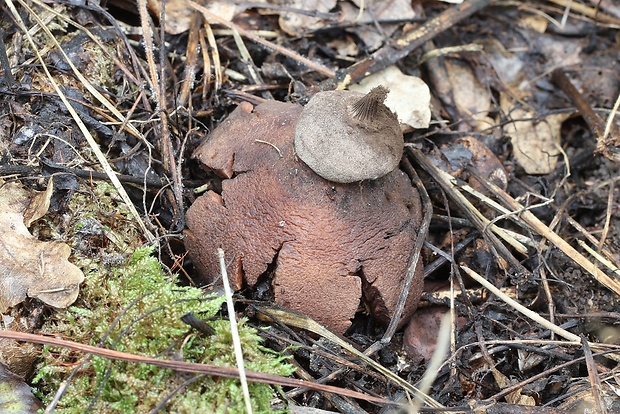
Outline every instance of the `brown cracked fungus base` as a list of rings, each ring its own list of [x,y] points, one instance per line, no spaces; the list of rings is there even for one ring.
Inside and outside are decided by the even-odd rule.
[[[235,288],[240,289],[244,285],[254,286],[274,262],[272,289],[277,303],[305,314],[339,333],[343,333],[350,325],[362,297],[378,320],[387,324],[395,307],[421,219],[419,195],[406,176],[398,169],[376,180],[345,184],[332,183],[320,177],[295,156],[293,143],[296,121],[302,109],[299,105],[271,101],[254,107],[244,102],[225,120],[195,152],[194,157],[223,178],[221,196],[211,190],[196,200],[187,213],[186,247],[200,275],[208,282],[220,273],[216,250],[220,246],[232,262],[228,270]],[[422,267],[418,265],[403,316],[405,322],[416,308],[422,289],[423,276]]]

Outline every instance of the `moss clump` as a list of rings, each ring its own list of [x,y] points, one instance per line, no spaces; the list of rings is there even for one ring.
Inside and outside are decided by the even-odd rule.
[[[191,329],[180,320],[181,316],[191,311],[201,318],[210,318],[218,313],[224,298],[208,295],[198,288],[178,286],[174,277],[165,273],[157,259],[152,256],[154,247],[139,247],[121,265],[103,265],[103,258],[79,258],[77,263],[85,273],[86,280],[77,303],[68,309],[57,311],[44,327],[44,331],[78,342],[101,346],[135,354],[209,364],[236,366],[228,320],[210,322],[216,334],[206,336]],[[149,412],[161,404],[164,412],[187,413],[203,412],[224,413],[245,412],[240,381],[181,373],[149,365],[110,360],[93,356],[81,365],[86,358],[83,354],[64,349],[44,347],[42,357],[34,382],[39,396],[45,403],[49,403],[64,380],[76,369],[73,377],[55,412],[60,413],[136,413]],[[261,339],[256,330],[241,321],[239,328],[247,369],[280,375],[290,375],[293,370],[284,357],[261,346]],[[255,412],[270,412],[270,401],[274,390],[266,384],[249,384]],[[74,219],[77,224],[88,213],[87,207]],[[104,254],[109,255],[116,249],[109,243]],[[99,202],[105,201],[107,196],[100,193]]]

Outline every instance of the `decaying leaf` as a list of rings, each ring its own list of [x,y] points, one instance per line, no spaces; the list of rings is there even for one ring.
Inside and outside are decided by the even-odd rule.
[[[497,74],[501,74],[501,80],[507,91],[500,93],[500,105],[503,112],[509,115],[512,121],[505,125],[504,133],[511,138],[514,151],[514,157],[518,164],[529,174],[547,174],[555,170],[557,163],[561,156],[560,135],[561,124],[568,118],[568,114],[557,114],[542,116],[532,109],[522,105],[532,94],[531,87],[523,77],[523,68],[525,64],[517,55],[507,50],[499,42],[489,39],[484,41],[486,56]],[[568,58],[566,51],[559,55],[563,59]],[[545,42],[541,40],[541,47],[544,48]]]
[[[452,92],[454,103],[459,111],[469,122],[474,129],[479,131],[487,129],[494,125],[494,121],[488,117],[488,113],[491,108],[491,93],[488,87],[482,85],[476,76],[472,67],[459,60],[453,59],[445,59],[445,66],[449,81],[452,86]]]
[[[53,195],[53,181],[50,177],[48,181],[47,190],[40,192],[34,192],[28,205],[23,215],[23,220],[26,227],[30,227],[32,223],[45,215],[49,209],[52,193]]]
[[[30,234],[24,222],[24,215],[30,203],[28,191],[16,183],[0,183],[0,312],[4,312],[9,308],[21,302],[27,297],[37,298],[52,306],[61,308],[69,306],[77,297],[80,283],[85,279],[81,270],[67,260],[72,250],[66,243],[39,241]],[[36,214],[27,219],[31,222]],[[36,209],[40,215],[40,209]]]
[[[618,392],[617,388],[613,382],[603,381],[600,389],[597,393],[593,393],[592,388],[587,378],[585,379],[573,379],[567,393],[567,397],[565,401],[557,407],[558,412],[577,413],[590,413],[599,412],[597,409],[597,402],[594,395],[599,395],[603,404],[610,414],[617,412],[617,408],[620,404],[618,402]]]
[[[511,109],[506,103],[507,99],[502,99],[502,106],[505,112],[510,114],[513,121],[505,126],[504,131],[511,139],[513,147],[515,160],[528,174],[548,174],[555,170],[557,163],[561,156],[560,145],[560,129],[562,122],[568,118],[569,114],[553,114],[542,118],[532,111],[522,108]]]
[[[365,44],[370,51],[376,50],[385,42],[386,38],[390,36],[398,29],[400,25],[395,23],[412,19],[416,17],[416,14],[412,7],[411,2],[407,0],[375,1],[373,2],[365,0],[354,0],[352,4],[348,2],[340,2],[339,6],[342,14],[342,21],[354,24],[348,31],[356,34]],[[382,30],[378,30],[374,23],[379,22]],[[360,7],[363,13],[360,16]]]
[[[305,14],[300,13],[296,11],[289,11],[280,13],[279,23],[281,28],[287,33],[293,36],[300,35],[307,31],[321,28],[325,26],[325,22],[320,18]],[[289,0],[285,4],[292,9],[302,9],[319,12],[327,13],[336,6],[336,0],[312,0],[308,1],[294,0]]]
[[[527,90],[519,89],[520,84],[526,80],[524,70],[523,70],[525,63],[518,54],[512,52],[506,49],[504,45],[496,39],[492,38],[489,38],[479,41],[484,47],[484,56],[492,67],[499,80],[504,88],[509,91],[512,96],[517,97],[527,96],[530,92]]]
[[[511,393],[506,396],[506,401],[512,404],[516,404],[526,406],[535,406],[536,403],[533,397],[526,395],[522,394],[522,389],[517,389]],[[495,368],[491,368],[491,371],[498,385],[502,389],[508,388],[513,385],[517,381],[512,380],[505,376],[505,375]]]
[[[174,35],[185,32],[189,29],[192,19],[194,13],[194,9],[190,7],[187,0],[174,0],[166,2],[165,32]],[[205,6],[209,11],[226,20],[231,21],[237,10],[237,5],[231,2],[219,1],[209,1]],[[158,1],[148,0],[148,6],[151,12],[159,17],[161,10],[162,2]]]

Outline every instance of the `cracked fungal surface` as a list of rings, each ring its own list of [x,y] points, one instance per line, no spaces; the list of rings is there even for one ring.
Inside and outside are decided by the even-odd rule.
[[[200,275],[208,282],[220,273],[216,249],[223,248],[230,263],[228,271],[235,288],[252,287],[265,278],[263,274],[273,267],[272,290],[277,303],[307,315],[337,332],[342,333],[348,328],[362,299],[380,322],[387,323],[395,307],[410,255],[421,221],[421,208],[418,194],[404,173],[398,169],[378,179],[347,184],[334,183],[321,178],[295,156],[293,143],[296,121],[302,109],[299,105],[270,101],[254,107],[247,103],[241,104],[209,137],[193,154],[205,167],[214,171],[223,178],[221,195],[210,191],[196,200],[187,213],[186,247]],[[422,266],[418,265],[403,317],[403,322],[415,311],[422,289]]]

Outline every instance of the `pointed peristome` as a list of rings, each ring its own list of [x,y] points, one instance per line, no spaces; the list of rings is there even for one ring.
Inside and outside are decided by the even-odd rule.
[[[389,89],[381,85],[379,85],[371,89],[367,94],[352,105],[352,116],[361,121],[369,121],[375,118],[379,109],[379,105],[383,104],[389,92]]]

